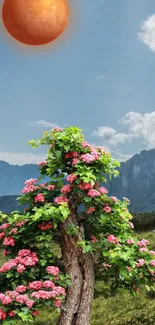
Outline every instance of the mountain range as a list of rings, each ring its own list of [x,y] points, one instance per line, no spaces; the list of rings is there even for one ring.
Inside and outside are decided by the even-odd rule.
[[[120,199],[126,197],[130,199],[131,203],[129,207],[131,212],[148,212],[155,211],[155,149],[153,149],[148,151],[144,150],[139,154],[136,154],[131,158],[125,162],[122,162],[119,171],[120,173],[118,177],[112,179],[111,182],[108,177],[107,183],[103,185],[108,189],[109,193],[108,195],[112,195],[116,196]],[[38,178],[39,174],[38,167],[34,164],[28,164],[21,166],[15,165],[11,165],[4,161],[0,161],[0,211],[7,213],[16,210],[23,210],[23,207],[19,207],[16,199],[20,194],[24,186],[24,182],[28,179],[33,178]]]

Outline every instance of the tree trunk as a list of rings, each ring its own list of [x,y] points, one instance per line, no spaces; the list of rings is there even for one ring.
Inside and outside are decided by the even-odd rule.
[[[61,243],[62,255],[64,264],[65,272],[71,276],[72,286],[68,288],[65,305],[62,309],[60,317],[58,321],[57,325],[90,325],[90,318],[91,306],[93,298],[94,290],[94,279],[93,262],[93,258],[90,253],[84,254],[82,252],[82,248],[77,247],[76,243],[80,239],[66,234],[65,227],[65,223],[59,227],[61,227]]]

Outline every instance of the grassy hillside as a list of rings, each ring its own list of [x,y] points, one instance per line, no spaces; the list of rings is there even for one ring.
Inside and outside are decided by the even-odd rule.
[[[95,297],[93,303],[91,319],[91,325],[139,325],[143,324],[148,325],[155,325],[155,293],[151,292],[148,293],[144,288],[141,288],[139,296],[133,297],[125,290],[119,290],[115,297],[111,297],[105,298],[103,294],[107,291],[104,282],[101,281],[96,283],[95,292]],[[50,309],[42,310],[40,316],[36,318],[35,325],[55,325],[57,320],[58,316],[57,312],[52,310],[52,308]],[[136,234],[139,239],[145,238],[149,240],[151,245],[151,249],[155,249],[155,232],[144,232],[146,233]],[[23,325],[24,323],[18,321],[17,325]]]

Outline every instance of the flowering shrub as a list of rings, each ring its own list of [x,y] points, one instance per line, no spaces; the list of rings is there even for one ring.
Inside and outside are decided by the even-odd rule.
[[[37,179],[26,180],[25,186],[19,199],[21,204],[30,203],[24,214],[15,211],[8,217],[8,221],[0,226],[0,239],[6,261],[0,268],[0,318],[3,324],[14,324],[17,318],[21,318],[25,323],[32,322],[39,312],[40,306],[53,304],[61,313],[58,325],[66,324],[82,324],[82,317],[85,317],[85,325],[90,325],[90,308],[93,296],[93,271],[97,269],[97,274],[103,279],[110,279],[113,290],[123,286],[133,294],[137,294],[141,283],[151,287],[155,280],[155,252],[149,249],[149,242],[145,239],[138,241],[134,235],[132,217],[127,208],[129,201],[126,197],[122,202],[113,196],[108,197],[108,192],[105,186],[106,181],[105,174],[117,176],[118,172],[115,168],[120,165],[101,147],[94,147],[85,142],[83,136],[78,128],[55,128],[49,132],[44,132],[43,137],[38,141],[30,141],[31,147],[36,147],[40,144],[49,146],[46,161],[37,163],[42,177],[47,176],[51,178],[51,182],[43,183],[39,185]],[[52,250],[52,241],[60,244],[63,258],[58,258]],[[1,219],[6,219],[5,215],[1,215]],[[68,307],[63,308],[63,304]]]

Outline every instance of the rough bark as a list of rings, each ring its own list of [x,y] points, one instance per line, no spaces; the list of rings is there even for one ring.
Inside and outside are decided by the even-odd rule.
[[[82,249],[76,246],[79,237],[73,236],[66,234],[65,227],[65,223],[60,226],[61,238],[61,243],[62,255],[64,264],[65,272],[71,276],[72,286],[68,288],[65,305],[62,310],[57,325],[90,325],[90,314],[94,291],[94,281],[93,262],[93,258],[91,254],[83,254]],[[72,216],[71,220],[75,222],[75,221]],[[81,231],[81,236],[83,236],[82,233]]]

